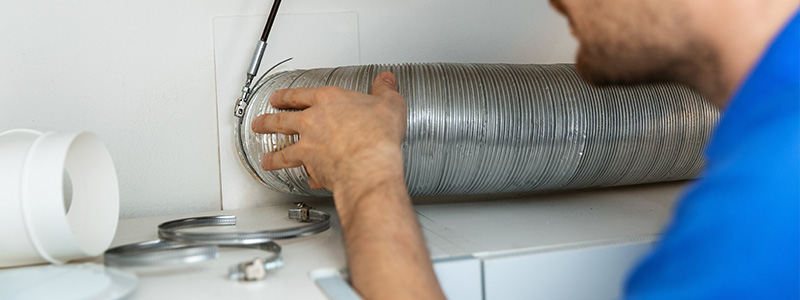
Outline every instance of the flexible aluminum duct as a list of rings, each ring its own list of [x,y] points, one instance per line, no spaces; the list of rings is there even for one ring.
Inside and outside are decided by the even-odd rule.
[[[280,149],[297,141],[299,137],[276,134],[263,135],[252,132],[249,125],[257,115],[278,112],[268,102],[269,96],[278,89],[332,85],[368,93],[375,76],[384,70],[396,74],[399,92],[408,100],[408,128],[404,145],[405,177],[411,195],[505,193],[625,185],[696,178],[703,166],[702,150],[718,117],[718,112],[697,93],[680,85],[664,84],[600,88],[589,86],[580,79],[572,65],[436,64],[354,66],[291,71],[275,74],[259,81],[236,133],[240,157],[245,166],[259,180],[275,190],[300,195],[330,196],[329,191],[309,189],[303,167],[276,171],[262,171],[259,160],[266,152]]]

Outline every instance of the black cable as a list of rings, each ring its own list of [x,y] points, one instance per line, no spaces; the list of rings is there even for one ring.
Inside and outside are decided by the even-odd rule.
[[[263,42],[266,42],[270,31],[274,22],[279,7],[281,2],[281,0],[274,0],[274,1],[263,32],[260,40]]]

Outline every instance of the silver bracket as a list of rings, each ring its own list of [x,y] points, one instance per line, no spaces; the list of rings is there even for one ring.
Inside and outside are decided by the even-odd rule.
[[[246,85],[242,87],[242,93],[240,98],[238,99],[234,114],[236,117],[241,118],[243,117],[245,110],[248,104],[249,103],[247,103],[250,91],[250,87]]]

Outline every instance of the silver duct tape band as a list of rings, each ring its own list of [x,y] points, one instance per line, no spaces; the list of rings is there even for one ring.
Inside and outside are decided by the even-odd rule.
[[[281,111],[270,106],[268,100],[273,91],[286,88],[332,86],[368,93],[376,75],[387,70],[397,76],[398,90],[408,101],[408,128],[403,146],[406,182],[411,195],[482,194],[587,188],[691,179],[697,177],[703,166],[702,151],[718,118],[718,111],[693,90],[674,84],[596,87],[589,86],[580,79],[572,65],[434,64],[356,66],[289,71],[272,75],[258,82],[244,116],[236,127],[237,145],[242,162],[254,177],[275,190],[298,195],[330,196],[330,191],[309,189],[307,182],[308,175],[302,167],[275,171],[262,171],[259,160],[265,153],[279,150],[298,141],[300,137],[277,134],[254,134],[249,125],[257,115]]]

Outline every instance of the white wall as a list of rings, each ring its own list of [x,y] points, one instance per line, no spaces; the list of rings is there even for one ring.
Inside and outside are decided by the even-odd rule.
[[[215,57],[215,39],[253,40],[242,46],[249,53],[258,35],[244,39],[239,32],[215,31],[215,21],[224,17],[264,15],[271,5],[271,1],[159,0],[122,1],[118,0],[44,1],[5,0],[0,6],[0,130],[23,127],[47,127],[62,130],[88,130],[98,134],[110,149],[118,171],[123,218],[220,209],[223,205],[221,183],[228,175],[220,170],[220,150],[230,145],[218,141],[218,107],[232,106],[235,95],[219,94],[219,84],[229,78],[217,78],[221,57]],[[501,0],[497,1],[417,0],[398,1],[354,0],[287,0],[282,3],[281,14],[290,15],[352,12],[356,15],[358,63],[443,62],[483,62],[544,63],[573,61],[575,43],[569,35],[566,22],[551,9],[546,1]],[[287,199],[265,192],[258,200],[225,199],[225,208],[270,204]],[[309,26],[274,27],[284,36],[300,40],[308,38]],[[325,47],[297,51],[305,55],[331,55]],[[315,67],[298,63],[293,67]],[[269,47],[280,47],[275,40]],[[234,79],[241,82],[241,73]]]

